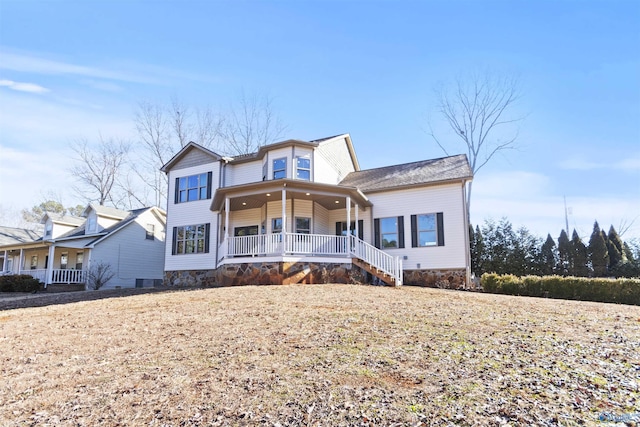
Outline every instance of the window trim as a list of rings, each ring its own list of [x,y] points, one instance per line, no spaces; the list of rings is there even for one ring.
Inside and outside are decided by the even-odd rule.
[[[438,247],[445,246],[444,231],[444,227],[443,212],[434,212],[430,213],[411,215],[411,233],[412,247],[416,248],[419,247]],[[425,245],[420,245],[419,233],[420,231],[418,228],[418,216],[435,215],[436,236],[436,240],[435,244]]]
[[[76,253],[76,258],[75,269],[77,270],[81,270],[83,269],[84,257],[84,251],[79,251],[77,252]],[[80,258],[80,262],[79,260]]]
[[[296,171],[295,178],[304,181],[311,181],[311,158],[307,156],[297,156],[295,166],[296,164]],[[306,160],[310,163],[308,168],[302,168],[298,165],[300,160]],[[308,178],[300,178],[298,175],[299,171],[307,171],[308,173]]]
[[[179,204],[202,200],[206,200],[211,199],[212,187],[212,176],[213,178],[212,171],[176,177],[175,181],[174,198],[174,204]],[[189,178],[193,177],[197,177],[198,181],[197,187],[189,187]],[[193,199],[189,199],[189,192],[194,189],[198,190],[196,191],[197,197]],[[201,186],[201,178],[204,174],[206,177],[206,184]],[[184,190],[180,186],[181,180],[184,180],[185,184]],[[181,194],[185,193],[185,200],[182,200]],[[203,195],[203,189],[205,194]]]
[[[155,240],[155,224],[147,224],[146,227],[145,231],[146,231],[145,239],[148,240]]]
[[[383,217],[374,219],[374,245],[376,248],[385,250],[388,249],[401,249],[405,248],[404,233],[404,216],[398,216],[396,217]],[[394,247],[382,247],[382,241],[381,224],[381,220],[388,219],[392,219],[394,218],[396,219],[397,241],[397,245]],[[384,233],[387,234],[392,234],[390,233]]]
[[[287,177],[287,157],[280,157],[282,158],[277,158],[272,160],[272,174],[273,180],[280,179],[286,179]],[[282,169],[276,169],[275,164],[278,161],[282,161],[280,160],[284,160],[284,168]],[[276,173],[279,172],[284,172],[284,176],[276,178]]]
[[[210,223],[200,224],[179,226],[173,227],[172,251],[172,255],[193,255],[205,253],[209,253],[210,227]],[[191,228],[195,228],[194,233],[194,238],[187,238],[187,228]],[[198,238],[199,227],[204,227],[204,235],[203,239]],[[187,252],[188,241],[193,243],[194,252]],[[199,243],[202,239],[203,241],[203,251],[198,251]],[[177,250],[180,243],[182,243],[182,251]],[[179,238],[179,234],[182,229],[182,238]]]
[[[300,217],[296,216],[294,220],[295,224],[295,233],[300,234],[311,234],[311,232],[312,222],[310,217]],[[299,229],[298,224],[298,220],[307,220],[309,224],[308,225],[308,229],[302,229],[307,231],[300,231],[301,229]]]

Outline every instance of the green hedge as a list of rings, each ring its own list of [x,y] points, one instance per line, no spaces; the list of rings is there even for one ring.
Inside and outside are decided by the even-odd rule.
[[[42,289],[42,285],[39,280],[36,279],[29,275],[5,275],[0,277],[0,292],[34,292]]]
[[[492,273],[484,273],[481,278],[481,284],[484,292],[492,293],[576,300],[616,303],[635,305],[640,305],[640,279],[617,279],[547,276],[542,277],[536,276],[527,276],[519,277],[512,275],[500,275]]]

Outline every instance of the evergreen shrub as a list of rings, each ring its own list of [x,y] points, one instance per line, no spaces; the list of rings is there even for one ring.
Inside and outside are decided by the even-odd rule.
[[[35,292],[42,289],[42,286],[39,280],[34,278],[29,275],[5,275],[0,277],[0,292]]]
[[[640,279],[618,279],[596,278],[549,276],[527,276],[519,277],[512,275],[500,275],[493,273],[484,273],[481,278],[481,284],[483,292],[500,294],[515,295],[600,302],[640,305]]]

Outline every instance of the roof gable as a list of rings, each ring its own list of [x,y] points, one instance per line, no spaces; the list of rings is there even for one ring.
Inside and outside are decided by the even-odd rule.
[[[222,156],[194,142],[190,142],[182,148],[178,153],[161,168],[161,171],[167,173],[173,169],[183,169],[189,167],[218,161],[222,159]]]
[[[92,203],[87,206],[83,212],[83,216],[87,216],[92,211],[96,212],[96,214],[100,216],[105,217],[116,219],[122,219],[129,215],[129,212],[118,209],[111,207],[103,206]]]
[[[42,219],[40,223],[45,224],[49,219],[54,223],[67,225],[72,226],[78,226],[84,223],[85,219],[81,217],[77,217],[68,215],[64,215],[56,213],[50,212],[45,212]]]
[[[340,185],[354,186],[365,192],[369,192],[413,186],[430,184],[455,180],[469,180],[474,177],[465,154],[415,162],[360,171],[352,172],[341,181]]]

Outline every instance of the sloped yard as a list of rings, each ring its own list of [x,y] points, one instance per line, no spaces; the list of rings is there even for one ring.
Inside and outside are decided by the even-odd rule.
[[[640,415],[640,307],[479,294],[406,287],[397,289],[365,286],[319,285],[313,286],[244,287],[158,293],[0,312],[0,425],[144,425],[149,426],[276,425],[602,425],[611,420],[631,420]]]

